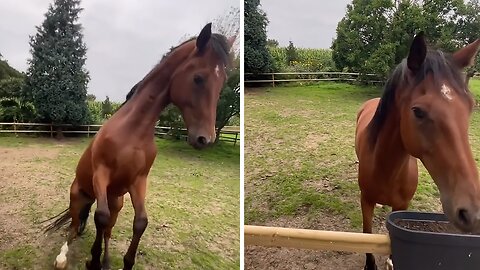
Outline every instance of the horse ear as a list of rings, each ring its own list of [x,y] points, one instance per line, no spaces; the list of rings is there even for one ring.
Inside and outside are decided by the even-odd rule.
[[[204,50],[207,44],[211,37],[211,27],[212,23],[208,23],[208,24],[204,26],[204,27],[201,31],[196,40],[196,46],[198,50],[200,52]]]
[[[480,46],[480,39],[477,39],[477,40],[470,44],[460,49],[453,54],[453,59],[454,61],[459,67],[464,68],[468,67],[473,65],[475,57],[476,56]]]
[[[427,47],[423,31],[421,31],[415,36],[410,48],[410,51],[407,60],[407,64],[408,68],[414,72],[418,71],[425,60],[427,51]]]

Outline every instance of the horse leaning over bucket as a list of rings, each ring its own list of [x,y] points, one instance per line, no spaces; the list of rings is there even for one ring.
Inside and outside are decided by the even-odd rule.
[[[418,181],[417,157],[423,163],[440,191],[442,207],[449,220],[462,231],[469,232],[480,229],[480,183],[477,170],[468,139],[468,126],[474,103],[465,81],[462,69],[472,64],[480,45],[480,39],[449,55],[441,51],[428,49],[422,32],[414,37],[408,56],[397,66],[388,80],[382,97],[370,100],[363,104],[357,116],[355,148],[359,162],[358,181],[361,192],[361,206],[363,218],[363,233],[372,233],[372,221],[375,203],[391,206],[393,211],[407,209],[417,187]],[[365,269],[376,269],[375,260],[372,254],[366,254]]]
[[[155,124],[161,112],[169,103],[173,103],[180,109],[188,131],[188,143],[200,150],[215,141],[216,107],[222,87],[226,79],[226,68],[231,60],[229,54],[234,38],[228,39],[220,34],[211,34],[211,24],[207,24],[197,37],[180,44],[164,57],[156,67],[139,82],[129,96],[129,100],[104,124],[81,157],[76,170],[76,176],[71,186],[69,208],[47,227],[47,231],[57,230],[70,221],[68,238],[55,262],[56,268],[64,268],[66,264],[66,256],[68,246],[77,235],[83,232],[92,204],[97,200],[97,208],[94,215],[96,230],[96,237],[91,249],[91,260],[86,263],[87,269],[110,269],[109,256],[109,240],[119,212],[123,206],[124,194],[129,192],[134,210],[133,233],[132,240],[123,260],[125,269],[132,269],[140,239],[147,226],[148,221],[144,203],[147,185],[147,177],[156,156],[157,150],[154,140]],[[104,256],[101,262],[102,242],[104,243]]]

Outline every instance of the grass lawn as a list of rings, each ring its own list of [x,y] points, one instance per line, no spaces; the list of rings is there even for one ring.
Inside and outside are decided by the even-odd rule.
[[[355,231],[361,230],[361,214],[357,181],[357,160],[354,149],[354,137],[356,114],[361,104],[368,99],[381,96],[381,88],[357,86],[341,83],[322,83],[304,86],[287,86],[247,90],[245,97],[245,224],[263,224],[267,221],[286,216],[306,216],[310,219],[322,219],[322,212],[339,216],[349,220],[350,228]],[[411,204],[411,209],[430,211],[440,211],[439,191],[422,165],[420,172],[420,181],[417,192]],[[480,158],[480,112],[477,108],[472,117],[470,129],[470,139],[476,160]],[[473,93],[480,99],[480,80],[473,80],[470,85]],[[391,210],[386,208],[377,209],[377,215],[383,216]]]
[[[182,141],[175,142],[159,139],[157,143],[158,147],[158,155],[150,173],[146,202],[149,224],[140,242],[135,269],[238,269],[240,261],[239,252],[239,196],[240,192],[239,161],[239,147],[226,142],[202,151],[195,150]],[[61,232],[50,235],[44,235],[38,222],[57,214],[68,206],[69,189],[79,157],[88,144],[89,139],[68,139],[62,142],[43,138],[26,138],[0,137],[0,254],[0,269],[51,269],[53,261],[65,239]],[[123,256],[129,245],[132,233],[133,210],[129,197],[125,195],[125,204],[114,227],[110,247],[113,270],[123,267]],[[84,269],[85,260],[90,257],[90,248],[94,238],[95,230],[92,211],[85,235],[75,241],[69,252],[70,269]]]

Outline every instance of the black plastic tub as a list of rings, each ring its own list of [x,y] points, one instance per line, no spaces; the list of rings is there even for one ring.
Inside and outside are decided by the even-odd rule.
[[[432,213],[425,213],[406,211],[398,211],[390,213],[387,219],[387,228],[389,232],[391,243],[393,265],[395,270],[422,270],[433,269],[464,270],[480,270],[480,235],[457,234],[416,231],[401,227],[393,222],[399,220],[432,221],[448,221],[444,214]]]

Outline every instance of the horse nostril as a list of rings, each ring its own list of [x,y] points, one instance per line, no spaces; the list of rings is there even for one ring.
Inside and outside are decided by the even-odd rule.
[[[463,208],[460,208],[457,213],[458,217],[459,220],[465,225],[470,225],[471,221],[470,216],[469,218],[468,210]]]
[[[202,146],[206,145],[207,143],[207,139],[203,136],[199,136],[197,139],[197,143]]]

